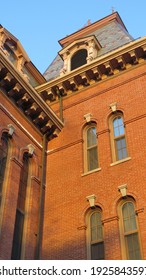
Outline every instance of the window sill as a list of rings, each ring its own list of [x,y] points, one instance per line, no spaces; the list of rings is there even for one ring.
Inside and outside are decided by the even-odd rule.
[[[96,168],[98,169],[94,169],[94,170],[83,173],[81,176],[85,176],[99,171],[102,169],[100,168]]]
[[[110,166],[114,166],[121,163],[131,160],[131,157],[127,157],[127,158],[114,162],[110,164]]]

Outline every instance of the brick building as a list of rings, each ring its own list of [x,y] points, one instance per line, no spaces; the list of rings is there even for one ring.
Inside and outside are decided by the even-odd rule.
[[[38,95],[34,87],[46,81],[29,59],[19,41],[3,27],[0,25],[0,114],[1,118],[0,129],[0,205],[0,259],[32,259],[39,258],[41,238],[44,197],[46,161],[46,147],[49,140],[57,136],[64,125],[56,115]]]
[[[87,26],[60,40],[61,49],[55,59],[42,76],[30,61],[22,47],[8,31],[1,27],[1,80],[0,84],[2,121],[1,127],[1,159],[6,158],[1,173],[1,218],[0,222],[1,234],[0,248],[1,258],[44,259],[146,259],[146,228],[145,213],[146,201],[145,180],[146,130],[146,99],[145,95],[146,83],[145,78],[146,38],[134,39],[128,32],[119,14],[116,12],[92,24],[88,22]]]

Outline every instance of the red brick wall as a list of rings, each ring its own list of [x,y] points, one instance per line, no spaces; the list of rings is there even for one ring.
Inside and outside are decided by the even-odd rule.
[[[83,90],[71,96],[64,98],[63,104],[64,112],[64,128],[58,137],[49,143],[49,149],[47,165],[47,177],[43,242],[42,259],[86,259],[86,233],[85,212],[89,208],[89,204],[86,200],[86,196],[96,194],[96,204],[102,208],[103,214],[105,245],[105,255],[106,259],[121,259],[121,253],[118,221],[117,204],[121,196],[118,190],[119,185],[127,184],[127,194],[132,196],[136,202],[136,208],[139,212],[138,217],[144,258],[146,258],[146,222],[144,218],[146,203],[146,182],[145,177],[146,155],[146,86],[146,69],[145,64],[141,66],[128,71]],[[113,166],[109,166],[112,162],[111,156],[110,141],[108,122],[108,118],[111,113],[109,106],[112,102],[117,102],[117,109],[123,111],[127,141],[128,152],[130,160]],[[85,123],[84,114],[91,113],[97,122],[97,126],[99,154],[99,164],[102,170],[83,176],[83,145],[82,128]],[[57,113],[59,112],[58,103],[51,106]]]

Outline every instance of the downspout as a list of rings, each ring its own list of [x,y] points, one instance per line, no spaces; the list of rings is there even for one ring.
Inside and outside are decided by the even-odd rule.
[[[46,163],[47,157],[46,153],[47,149],[47,145],[48,139],[47,141],[47,136],[45,133],[43,136],[43,143],[42,154],[42,171],[41,176],[40,193],[39,209],[38,226],[37,240],[36,245],[36,260],[39,260],[40,258],[40,254],[42,242],[42,234],[43,224],[44,206],[44,189],[46,182]]]
[[[60,118],[63,123],[63,101],[62,94],[58,87],[56,87],[56,92],[58,96],[59,104],[59,106]]]

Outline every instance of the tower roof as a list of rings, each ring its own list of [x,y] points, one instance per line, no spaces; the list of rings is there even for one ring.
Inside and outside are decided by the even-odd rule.
[[[85,37],[85,36],[89,36],[94,35],[100,44],[101,48],[98,53],[97,57],[99,57],[108,53],[134,40],[133,38],[128,32],[121,18],[117,12],[115,12],[104,18],[100,20],[88,25],[85,27],[59,40],[59,42],[62,48],[66,47],[67,46],[75,41]],[[57,55],[53,61],[46,70],[44,74],[45,79],[48,81],[52,80],[60,76],[60,71],[63,66],[63,61],[59,54],[57,54]]]

